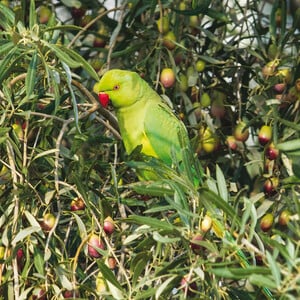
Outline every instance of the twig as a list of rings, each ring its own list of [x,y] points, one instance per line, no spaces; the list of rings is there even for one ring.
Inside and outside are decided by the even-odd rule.
[[[71,83],[78,88],[81,93],[87,97],[89,101],[93,106],[87,111],[79,116],[79,119],[82,119],[94,112],[97,111],[107,119],[109,123],[105,122],[96,116],[96,119],[103,125],[119,140],[121,140],[121,136],[118,132],[119,126],[118,128],[118,123],[115,116],[110,112],[99,105],[99,103],[92,94],[86,87],[76,80],[72,79]],[[41,117],[53,119],[63,123],[67,120],[53,115],[43,114],[45,113],[30,111],[30,115],[42,116]],[[25,80],[27,73],[22,73],[11,80],[8,85],[10,89],[20,80]]]
[[[104,16],[110,13],[111,12],[116,11],[120,9],[120,7],[116,7],[116,8],[111,9],[103,12],[92,20],[79,31],[74,37],[67,47],[67,48],[71,48],[78,38],[90,27],[96,22]]]
[[[117,130],[107,122],[106,122],[99,117],[100,116],[95,116],[95,118],[98,122],[102,124],[113,134],[116,139],[121,140],[122,140],[122,138],[118,131],[119,130]]]
[[[17,185],[18,180],[16,172],[15,164],[15,160],[13,148],[11,144],[8,135],[7,137],[7,143],[6,141],[7,153],[8,157],[11,171],[13,184],[13,188],[15,191],[13,198],[14,208],[13,222],[12,229],[12,235],[14,236],[17,230],[17,223],[19,216],[19,199],[17,191]],[[19,285],[18,265],[16,256],[12,260],[13,273],[14,283],[14,291],[15,299],[19,299],[20,286]],[[12,253],[14,253],[14,249],[16,248],[16,244],[12,244]]]
[[[88,99],[93,105],[93,106],[90,110],[90,112],[96,111],[96,110],[102,115],[110,122],[112,126],[111,128],[110,124],[109,126],[104,122],[100,122],[105,126],[119,139],[121,139],[119,134],[118,133],[118,123],[115,116],[110,112],[106,109],[99,105],[99,103],[88,89],[79,82],[73,79],[72,84],[78,88],[82,94],[86,95]],[[98,121],[101,119],[97,119]],[[113,127],[114,131],[112,128]]]
[[[23,73],[13,78],[8,84],[8,88],[11,89],[13,85],[15,85],[18,81],[23,80],[26,78],[27,74],[28,73]]]
[[[114,30],[112,34],[111,39],[109,45],[109,49],[107,57],[107,66],[108,70],[110,68],[111,60],[112,53],[114,48],[116,44],[118,35],[122,27],[122,25],[125,15],[125,8],[127,4],[127,1],[124,1],[124,4],[119,8],[121,11],[120,17],[119,18],[117,27]]]

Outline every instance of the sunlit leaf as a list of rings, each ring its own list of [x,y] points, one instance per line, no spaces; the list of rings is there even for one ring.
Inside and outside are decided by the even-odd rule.
[[[76,221],[78,226],[79,232],[81,239],[85,239],[87,236],[87,232],[86,227],[81,218],[75,213],[73,213],[73,215]]]
[[[150,182],[142,183],[144,182],[139,182],[139,183],[131,185],[132,189],[138,193],[146,195],[161,196],[167,195],[171,195],[174,193],[170,188],[168,185],[162,183],[156,182]]]
[[[33,159],[33,161],[37,159],[45,156],[49,156],[51,154],[55,154],[57,151],[57,149],[51,149],[44,151],[37,154]]]
[[[173,225],[172,225],[165,220],[158,220],[154,218],[142,216],[132,215],[127,218],[128,223],[129,222],[132,222],[143,225],[147,225],[154,229],[162,230],[166,230],[171,231],[174,229]]]
[[[66,48],[63,50],[72,58],[76,61],[81,63],[82,66],[87,72],[95,81],[99,81],[99,77],[95,70],[94,69],[81,55],[70,49]]]
[[[295,140],[290,140],[282,143],[278,143],[276,146],[277,149],[283,151],[293,151],[300,150],[300,139],[293,139]]]
[[[32,234],[41,230],[40,226],[30,226],[32,227],[28,227],[19,231],[12,241],[11,243],[14,245],[18,243],[18,242],[23,240]]]
[[[134,268],[132,268],[133,272],[133,276],[132,280],[133,284],[135,284],[137,283],[139,278],[144,271],[146,266],[148,263],[149,262],[145,259],[139,259],[134,266]]]
[[[120,284],[115,275],[103,262],[99,262],[98,266],[103,276],[106,280],[110,282],[121,291],[123,290],[122,286]]]
[[[38,273],[44,276],[44,271],[45,269],[43,256],[41,252],[38,248],[34,248],[34,265]]]
[[[31,226],[36,227],[40,227],[40,230],[38,231],[39,235],[43,237],[45,236],[41,228],[39,223],[33,215],[32,215],[27,209],[24,213],[27,219]]]
[[[280,270],[277,264],[277,263],[268,250],[266,253],[267,260],[269,264],[270,268],[272,274],[274,279],[274,284],[275,282],[277,289],[280,286],[281,278]]]
[[[68,7],[71,7],[80,8],[82,4],[81,3],[79,0],[62,0],[62,3]]]
[[[273,278],[270,276],[263,275],[259,274],[254,274],[249,276],[249,282],[259,287],[266,287],[272,289],[276,288],[276,285]]]
[[[37,16],[35,6],[35,1],[31,0],[30,3],[29,21],[29,26],[32,30],[33,26],[37,23]]]
[[[237,217],[235,210],[218,195],[209,190],[205,188],[200,188],[199,191],[200,198],[203,203],[203,204],[210,212],[214,213],[215,211],[214,207],[218,208],[220,209],[230,217],[232,218],[232,221],[234,221],[238,223],[240,222],[238,218]]]
[[[214,268],[209,271],[217,276],[234,279],[239,279],[246,278],[252,276],[264,275],[270,275],[270,270],[267,268],[250,266],[246,268],[239,267],[241,268],[228,268],[230,267],[222,268]]]
[[[171,283],[176,277],[176,276],[172,275],[174,276],[171,276],[165,280],[163,282],[158,288],[155,294],[155,299],[160,299],[161,295],[164,291]]]
[[[72,282],[69,280],[65,273],[67,272],[61,267],[59,266],[57,267],[56,268],[56,273],[60,281],[62,286],[63,286],[68,290],[72,290],[73,286]]]
[[[153,231],[153,236],[154,240],[158,241],[156,242],[165,243],[174,243],[180,241],[180,238],[178,237],[171,238],[169,237],[160,235],[156,230],[154,233]]]
[[[216,176],[218,188],[219,194],[221,197],[221,198],[227,202],[228,200],[227,186],[225,178],[222,171],[218,165],[216,165]]]
[[[54,52],[56,56],[63,62],[71,68],[77,68],[82,66],[82,63],[77,61],[69,56],[64,50],[65,49],[61,47],[44,41],[45,45]]]

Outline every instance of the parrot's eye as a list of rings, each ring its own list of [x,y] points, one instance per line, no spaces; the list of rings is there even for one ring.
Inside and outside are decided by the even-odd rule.
[[[121,87],[119,85],[115,85],[113,88],[113,90],[117,90]]]

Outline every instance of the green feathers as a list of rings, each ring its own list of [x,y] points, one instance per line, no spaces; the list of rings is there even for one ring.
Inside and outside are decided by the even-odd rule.
[[[158,158],[165,162],[166,164],[171,165],[172,161],[172,153],[175,153],[177,159],[181,161],[181,144],[178,136],[183,133],[185,142],[188,142],[188,137],[186,129],[183,123],[174,115],[169,107],[163,103],[160,97],[137,73],[133,72],[115,69],[106,72],[96,87],[95,91],[99,93],[100,103],[103,96],[107,94],[115,110],[126,151],[129,155],[137,146],[142,145],[141,152],[146,155]]]

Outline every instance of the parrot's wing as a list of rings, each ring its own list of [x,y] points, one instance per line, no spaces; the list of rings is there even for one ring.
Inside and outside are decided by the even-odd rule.
[[[169,107],[162,103],[153,103],[148,106],[144,124],[145,134],[148,140],[158,157],[166,163],[170,165],[172,161],[171,151],[175,151],[177,159],[181,160],[181,149],[180,136],[181,134],[185,141],[189,140],[188,139],[187,132],[185,127],[181,121],[173,114]]]

